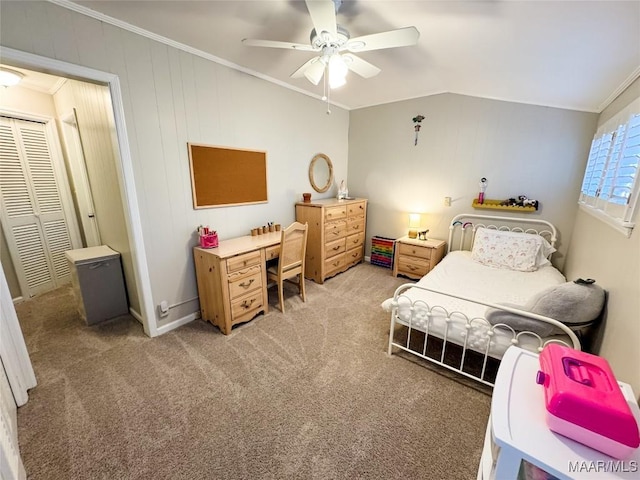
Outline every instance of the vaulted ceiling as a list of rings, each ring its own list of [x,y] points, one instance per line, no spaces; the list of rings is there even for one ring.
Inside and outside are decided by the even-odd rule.
[[[415,46],[364,52],[357,55],[382,70],[377,76],[367,79],[350,72],[345,86],[331,92],[331,101],[350,109],[447,92],[532,104],[598,112],[640,74],[640,1],[478,1],[344,0],[338,9],[337,21],[355,37],[411,26],[417,27],[421,36]],[[117,24],[121,22],[196,50],[248,72],[318,97],[323,96],[323,84],[314,85],[304,78],[290,78],[291,73],[315,55],[311,52],[245,46],[241,40],[245,38],[272,40],[308,44],[313,23],[303,0],[167,1],[54,1]]]

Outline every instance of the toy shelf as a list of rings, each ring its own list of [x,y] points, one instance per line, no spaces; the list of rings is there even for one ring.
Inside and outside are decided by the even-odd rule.
[[[503,210],[521,212],[533,212],[537,209],[533,206],[525,206],[505,205],[501,205],[502,200],[497,200],[485,199],[482,204],[478,203],[478,199],[474,199],[472,203],[472,207],[478,209],[484,209]]]

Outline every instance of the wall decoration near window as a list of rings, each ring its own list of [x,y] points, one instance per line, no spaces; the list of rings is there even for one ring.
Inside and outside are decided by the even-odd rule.
[[[194,209],[246,204],[266,203],[268,199],[267,194],[266,151],[247,150],[198,144],[188,143]]]

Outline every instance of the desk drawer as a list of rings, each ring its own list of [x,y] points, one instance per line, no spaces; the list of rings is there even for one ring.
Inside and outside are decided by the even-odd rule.
[[[229,293],[232,300],[258,288],[262,288],[262,270],[258,267],[253,268],[253,273],[248,276],[229,282]]]
[[[265,250],[266,261],[272,260],[277,258],[279,257],[280,247],[279,245],[273,245],[275,246],[266,247]]]
[[[431,254],[432,248],[402,243],[399,244],[399,255],[407,255],[424,259],[428,260],[431,258]]]
[[[341,206],[327,207],[325,210],[325,220],[328,221],[345,218],[347,215],[347,210],[345,205],[339,205]]]
[[[247,315],[249,314],[263,309],[263,298],[262,289],[259,289],[235,300],[231,301],[231,309],[232,323],[250,318],[254,315]]]
[[[227,269],[228,273],[231,273],[241,269],[246,268],[253,265],[260,265],[261,260],[260,250],[254,251],[227,259]]]

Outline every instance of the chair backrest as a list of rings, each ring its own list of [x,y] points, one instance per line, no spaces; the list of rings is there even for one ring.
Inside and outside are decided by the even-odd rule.
[[[282,231],[280,251],[278,265],[279,274],[280,274],[298,266],[304,267],[307,239],[308,227],[307,223],[303,224],[298,222],[294,222]]]

